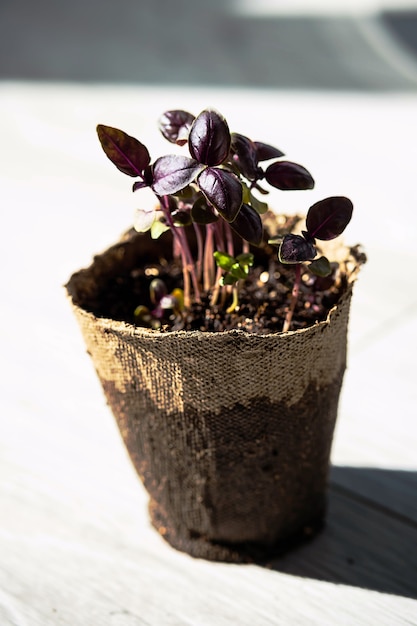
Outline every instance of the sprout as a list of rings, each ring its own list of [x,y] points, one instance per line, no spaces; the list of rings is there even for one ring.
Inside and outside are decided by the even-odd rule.
[[[232,312],[238,309],[239,286],[247,277],[255,259],[248,246],[260,247],[265,244],[262,217],[268,210],[268,204],[258,199],[253,192],[268,194],[263,182],[281,190],[306,190],[314,188],[314,180],[309,171],[299,164],[283,159],[284,153],[270,144],[252,140],[243,134],[230,132],[226,119],[214,109],[205,109],[197,116],[183,110],[164,111],[159,120],[160,133],[171,143],[188,148],[189,155],[167,154],[152,161],[148,149],[139,141],[121,130],[103,125],[97,125],[98,138],[106,155],[122,173],[137,179],[132,186],[134,191],[150,187],[158,203],[156,209],[136,211],[135,226],[141,233],[149,229],[154,239],[169,228],[182,262],[184,288],[181,297],[174,293],[169,294],[159,278],[151,283],[150,298],[154,310],[150,311],[141,305],[135,311],[136,323],[154,327],[149,319],[162,320],[170,315],[180,315],[188,310],[193,303],[200,303],[202,291],[212,293],[211,302],[216,303],[219,288],[226,294],[232,290],[232,301],[227,310]],[[310,270],[322,278],[331,273],[330,262],[324,257],[317,258],[316,240],[330,240],[341,234],[351,219],[353,205],[346,197],[329,197],[311,206],[306,217],[306,229],[300,234],[288,233],[277,243],[280,263],[295,265],[295,282],[284,330],[289,328],[300,284],[300,264],[309,263]],[[190,232],[197,242],[196,256],[191,253]],[[242,252],[235,251],[236,235],[242,240]],[[272,161],[263,169],[263,161]]]

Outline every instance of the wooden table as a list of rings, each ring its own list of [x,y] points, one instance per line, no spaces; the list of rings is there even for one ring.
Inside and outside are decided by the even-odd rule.
[[[417,97],[278,92],[184,91],[105,86],[99,87],[5,83],[0,86],[2,232],[0,249],[2,273],[1,289],[0,540],[0,626],[270,626],[417,625],[417,429],[416,410],[417,298],[415,294],[417,202],[416,184]],[[146,495],[131,466],[62,289],[71,272],[89,263],[91,255],[111,243],[130,223],[139,196],[130,193],[129,181],[112,168],[99,148],[94,129],[97,122],[119,126],[150,144],[153,158],[164,143],[156,134],[154,121],[165,108],[183,107],[196,113],[210,103],[225,114],[233,129],[275,144],[310,169],[318,182],[315,191],[273,196],[278,208],[303,210],[325,195],[344,194],[354,199],[355,213],[345,239],[365,243],[370,259],[355,289],[350,331],[349,368],[346,375],[333,450],[327,527],[314,541],[273,562],[272,568],[205,562],[175,551],[158,536],[148,520]]]

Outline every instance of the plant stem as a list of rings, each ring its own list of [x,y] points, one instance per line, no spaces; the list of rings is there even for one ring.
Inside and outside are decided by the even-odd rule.
[[[201,283],[203,267],[203,261],[204,247],[203,238],[200,226],[193,221],[193,224],[196,236],[197,246],[198,251],[196,267],[197,277],[199,282]]]
[[[227,245],[227,251],[229,255],[233,257],[234,255],[234,248],[233,237],[231,228],[227,222],[223,221],[223,228],[225,233]]]
[[[201,302],[200,292],[194,262],[191,254],[186,236],[182,229],[175,226],[169,209],[169,200],[168,196],[158,197],[158,199],[168,225],[172,233],[174,239],[179,246],[181,255],[184,287],[184,308],[190,308],[191,302],[191,294],[190,275],[192,280],[194,291],[194,297],[197,302]]]
[[[214,230],[216,250],[225,251],[226,242],[225,239],[225,232],[226,222],[223,220],[218,220],[214,225]],[[215,285],[216,291],[219,287],[222,295],[221,300],[221,305],[223,309],[223,307],[228,293],[230,293],[230,286],[224,285],[220,287],[220,283],[219,283],[222,272],[219,273],[220,268],[218,268],[217,273]],[[231,232],[229,226],[229,230],[231,234]],[[217,294],[216,295],[216,301],[217,299]]]
[[[215,238],[215,243],[216,249],[221,251],[225,251],[225,244],[223,228],[223,220],[218,220],[217,222],[213,224],[213,230]]]
[[[203,287],[205,292],[209,292],[213,285],[215,275],[214,270],[214,259],[213,255],[214,249],[213,242],[214,232],[214,228],[213,224],[206,225],[206,233],[204,254],[204,258],[203,263],[204,263],[203,276]]]
[[[295,279],[292,291],[290,305],[286,315],[283,327],[283,332],[287,332],[290,328],[294,312],[298,297],[300,284],[301,280],[301,263],[297,263],[295,269]]]
[[[221,287],[220,286],[220,279],[222,275],[222,271],[220,267],[218,267],[213,289],[211,297],[210,304],[212,307],[216,305],[220,291]]]
[[[233,292],[232,290],[233,295],[233,299],[231,304],[226,310],[227,313],[231,313],[235,310],[238,305],[239,301],[238,299],[239,293],[238,285],[236,282],[233,286]]]
[[[179,227],[177,230],[177,234],[180,239],[182,247],[184,251],[185,257],[185,263],[184,270],[186,269],[189,273],[191,277],[194,293],[194,298],[195,302],[201,302],[200,288],[199,285],[196,272],[196,267],[189,247],[187,237],[185,232],[183,228]]]

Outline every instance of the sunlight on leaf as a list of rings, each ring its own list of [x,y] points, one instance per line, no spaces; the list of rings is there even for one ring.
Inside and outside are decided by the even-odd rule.
[[[233,222],[239,212],[242,202],[242,186],[237,176],[228,171],[212,167],[208,167],[202,171],[197,180],[200,189],[206,197],[209,202],[215,207],[226,221]]]
[[[99,124],[97,127],[97,133],[102,147],[106,155],[120,171],[130,176],[142,176],[142,172],[146,168],[150,161],[150,156],[148,150],[141,142],[125,133],[125,132],[115,128]]]
[[[156,160],[153,166],[153,181],[152,188],[158,196],[173,194],[181,190],[191,183],[201,170],[203,166],[193,159],[184,156],[174,155],[166,155]]]

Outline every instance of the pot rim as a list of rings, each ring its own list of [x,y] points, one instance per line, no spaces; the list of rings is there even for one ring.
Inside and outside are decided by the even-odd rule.
[[[325,320],[317,321],[306,328],[302,328],[294,330],[263,333],[251,332],[240,329],[232,329],[217,331],[185,330],[166,331],[164,332],[157,329],[149,329],[144,327],[136,326],[134,324],[106,317],[100,317],[89,311],[75,301],[71,291],[71,279],[65,286],[69,298],[72,305],[77,311],[105,329],[122,334],[128,334],[133,336],[159,338],[162,340],[167,340],[174,337],[187,337],[194,339],[205,340],[213,337],[232,336],[250,339],[254,337],[265,341],[273,337],[288,337],[316,330],[321,327],[326,327],[330,325],[334,316],[343,303],[351,298],[354,281],[350,282],[348,287],[345,292],[341,295],[339,300],[329,311]]]

